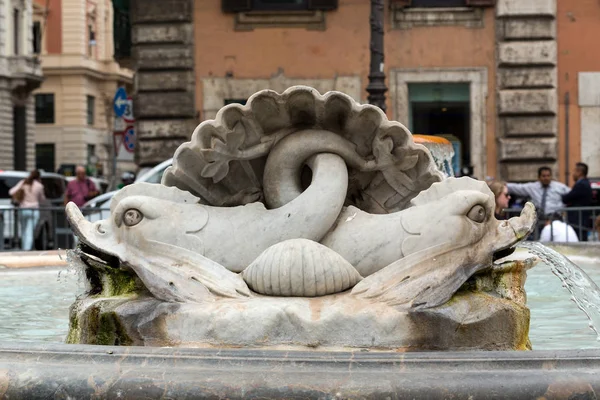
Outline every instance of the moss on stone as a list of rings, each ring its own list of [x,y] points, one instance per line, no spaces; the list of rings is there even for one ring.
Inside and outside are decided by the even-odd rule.
[[[121,345],[128,346],[133,344],[133,342],[126,333],[125,329],[118,319],[117,314],[113,311],[101,313],[98,323],[98,331],[96,335],[96,344],[103,345]]]
[[[112,269],[105,271],[103,279],[103,296],[120,296],[126,294],[139,292],[139,287],[136,276],[128,271],[126,271],[119,269]]]

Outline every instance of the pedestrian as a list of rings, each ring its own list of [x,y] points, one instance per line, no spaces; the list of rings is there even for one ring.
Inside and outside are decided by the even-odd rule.
[[[64,201],[65,206],[69,202],[73,202],[80,208],[88,201],[98,195],[99,193],[94,183],[87,177],[85,168],[82,166],[76,166],[76,178],[68,183]]]
[[[575,183],[572,189],[566,194],[562,196],[562,201],[569,207],[588,207],[592,205],[593,196],[591,184],[587,177],[588,171],[588,167],[586,163],[578,162],[575,167],[573,178]],[[585,211],[567,211],[567,218],[570,224],[576,227],[580,241],[587,241],[588,231],[591,230],[593,224],[591,211],[587,210]]]
[[[45,202],[44,188],[41,182],[40,174],[38,170],[33,170],[26,179],[21,180],[12,188],[9,191],[14,203],[16,203],[20,209],[19,212],[19,217],[21,229],[21,248],[24,250],[33,250],[34,234],[35,228],[39,220],[39,211],[40,203]]]
[[[507,187],[510,194],[515,196],[529,197],[536,208],[538,219],[538,224],[536,233],[538,237],[541,230],[544,226],[545,222],[551,215],[564,207],[562,199],[562,195],[567,194],[570,188],[564,184],[552,179],[552,169],[546,166],[538,168],[538,179],[536,182],[522,183],[507,183]]]
[[[553,242],[570,243],[579,242],[577,235],[572,226],[564,222],[563,217],[560,213],[554,213],[546,222],[546,224],[542,230],[539,241],[542,242]]]
[[[509,203],[510,197],[506,183],[502,181],[493,181],[488,183],[489,188],[493,192],[495,199],[496,205],[494,215],[496,219],[501,220],[509,219],[508,218],[504,210],[509,208]]]

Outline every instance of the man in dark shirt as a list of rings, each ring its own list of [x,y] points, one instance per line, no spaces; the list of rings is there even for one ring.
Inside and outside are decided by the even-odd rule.
[[[99,194],[99,193],[95,185],[86,175],[86,169],[82,166],[77,166],[76,171],[76,179],[75,179],[68,183],[64,201],[65,206],[70,201],[74,202],[78,207],[82,207],[87,201]]]
[[[591,206],[593,197],[591,185],[587,178],[588,170],[587,164],[580,162],[576,164],[573,176],[575,183],[570,192],[562,196],[563,202],[569,207],[586,207]],[[568,211],[568,221],[575,229],[579,237],[579,241],[587,241],[588,231],[592,228],[591,211],[585,211],[579,212],[577,211]]]

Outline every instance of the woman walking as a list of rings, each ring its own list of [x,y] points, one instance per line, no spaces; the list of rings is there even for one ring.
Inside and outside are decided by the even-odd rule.
[[[40,174],[38,170],[33,170],[27,178],[22,180],[10,189],[9,193],[21,209],[19,210],[21,229],[21,246],[23,250],[31,250],[33,247],[34,235],[34,231],[39,219],[39,204],[45,200],[44,188],[40,180]]]

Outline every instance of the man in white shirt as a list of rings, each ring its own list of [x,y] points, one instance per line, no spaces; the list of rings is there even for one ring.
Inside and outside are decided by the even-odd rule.
[[[545,227],[542,230],[539,241],[542,242],[552,242],[571,243],[579,241],[576,233],[574,229],[563,221],[563,216],[559,213],[555,213],[547,222]]]
[[[562,201],[562,195],[569,193],[570,188],[564,184],[558,181],[552,180],[552,170],[548,167],[541,167],[538,171],[538,181],[534,182],[520,184],[516,183],[507,183],[508,192],[513,196],[529,197],[535,206],[538,213],[538,220],[543,221],[560,209],[566,207]]]

